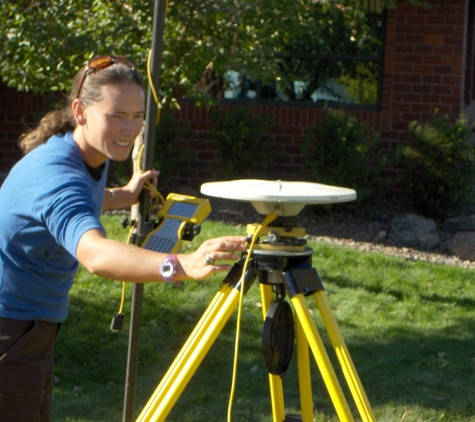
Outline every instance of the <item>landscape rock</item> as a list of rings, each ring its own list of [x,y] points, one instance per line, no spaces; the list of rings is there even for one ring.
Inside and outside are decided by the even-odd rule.
[[[460,216],[449,219],[444,222],[444,228],[450,232],[455,233],[461,231],[475,231],[475,215],[470,215],[466,216]]]
[[[440,239],[435,222],[415,214],[403,214],[395,217],[392,222],[389,237],[396,246],[405,246],[415,248],[419,248],[423,250],[431,250],[437,247],[440,243]]]
[[[470,261],[475,261],[475,230],[473,231],[460,231],[456,233],[446,245],[448,252],[462,259]]]

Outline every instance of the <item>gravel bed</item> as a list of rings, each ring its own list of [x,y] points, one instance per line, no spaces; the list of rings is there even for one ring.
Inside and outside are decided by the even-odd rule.
[[[333,237],[321,236],[309,236],[312,240],[319,241],[325,241],[330,243],[353,248],[368,252],[376,252],[399,257],[414,261],[424,261],[434,263],[438,263],[457,266],[465,268],[475,268],[475,263],[470,261],[465,261],[453,255],[433,252],[422,251],[405,247],[388,246],[370,242],[360,242],[349,239],[342,239]]]

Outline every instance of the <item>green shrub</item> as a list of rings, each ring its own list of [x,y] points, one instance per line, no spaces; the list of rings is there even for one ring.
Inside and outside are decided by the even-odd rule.
[[[215,108],[211,114],[214,126],[210,133],[211,139],[217,150],[217,158],[214,164],[214,178],[224,180],[240,177],[251,178],[257,178],[265,176],[265,162],[273,155],[269,147],[270,136],[266,133],[271,125],[271,119],[269,115],[253,115],[250,107],[240,107],[235,109]]]
[[[341,110],[327,109],[321,113],[317,126],[308,129],[304,137],[301,149],[304,156],[304,173],[305,177],[319,183],[351,188],[357,191],[358,201],[366,200],[375,195],[383,195],[385,184],[382,174],[386,167],[386,159],[380,155],[381,142],[377,133],[366,123],[361,123],[353,116]]]
[[[424,123],[413,121],[408,128],[408,144],[398,148],[397,152],[400,158],[399,166],[402,170],[401,187],[407,192],[403,196],[414,209],[424,215],[445,218],[453,216],[468,206],[474,204],[475,164],[475,152],[472,143],[468,141],[471,136],[473,125],[468,123],[464,118],[459,118],[452,124],[448,116],[440,116],[435,112],[431,119]]]

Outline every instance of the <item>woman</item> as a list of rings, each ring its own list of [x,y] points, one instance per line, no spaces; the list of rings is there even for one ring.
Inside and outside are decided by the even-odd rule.
[[[213,261],[233,261],[239,258],[238,253],[246,250],[246,237],[230,236],[205,241],[194,253],[169,256],[108,239],[99,218],[101,209],[120,208],[137,203],[146,180],[156,181],[158,171],[148,171],[134,176],[125,187],[106,189],[106,177],[109,160],[123,161],[127,158],[142,127],[144,116],[144,91],[139,75],[131,62],[122,57],[99,56],[91,60],[75,77],[67,106],[46,115],[35,130],[21,137],[20,145],[27,154],[14,166],[0,190],[0,378],[0,419],[11,422],[49,421],[51,416],[53,346],[61,323],[66,319],[68,305],[68,294],[79,262],[93,274],[113,279],[133,282],[176,281],[188,279],[202,279],[217,271],[229,271],[231,264],[217,264]]]

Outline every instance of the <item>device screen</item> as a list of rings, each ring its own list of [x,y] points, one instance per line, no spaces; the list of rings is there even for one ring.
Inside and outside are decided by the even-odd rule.
[[[171,207],[168,213],[172,215],[179,216],[187,218],[191,218],[193,215],[198,205],[196,204],[181,202],[175,202]]]

